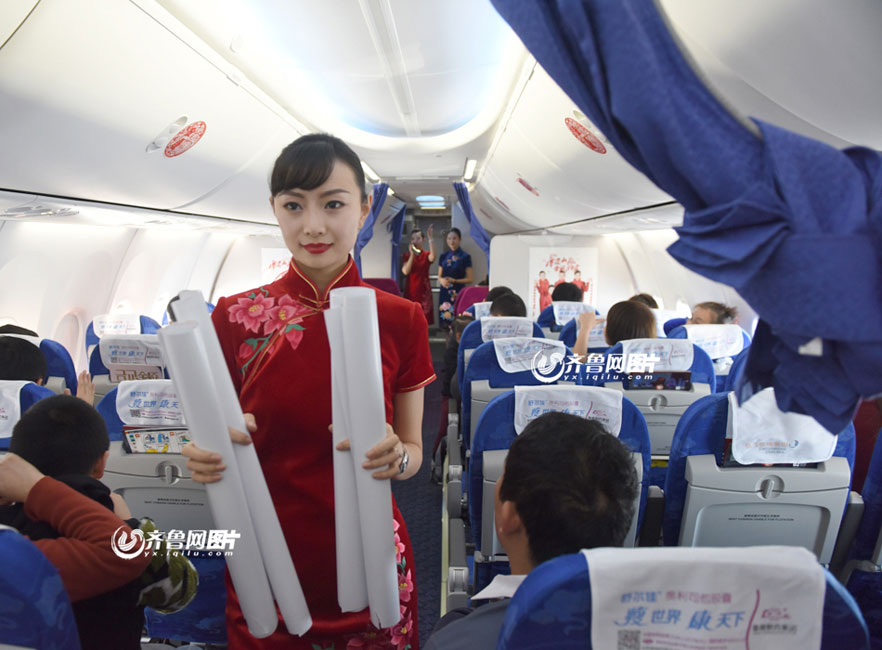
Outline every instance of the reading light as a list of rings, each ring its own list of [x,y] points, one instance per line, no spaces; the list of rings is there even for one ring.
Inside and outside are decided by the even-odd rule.
[[[368,166],[363,160],[361,163],[362,168],[369,180],[373,182],[378,182],[380,179],[379,175],[376,174],[373,169]]]
[[[471,180],[474,174],[477,162],[475,159],[468,159],[467,158],[463,175],[463,180],[467,181]]]

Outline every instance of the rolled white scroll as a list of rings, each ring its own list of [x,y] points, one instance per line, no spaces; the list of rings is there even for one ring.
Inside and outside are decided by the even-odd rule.
[[[389,481],[378,481],[371,476],[375,470],[366,470],[362,466],[367,451],[385,437],[385,406],[375,291],[362,287],[346,287],[330,291],[330,309],[325,312],[332,357],[332,387],[336,384],[345,391],[345,401],[335,400],[333,415],[342,417],[345,428],[348,424],[351,450],[349,463],[335,463],[335,470],[354,473],[357,503],[350,503],[351,496],[335,494],[335,518],[350,520],[338,524],[338,530],[354,525],[351,520],[357,515],[361,534],[363,562],[372,623],[378,627],[390,627],[400,620],[399,594],[394,546],[391,487]],[[338,564],[338,573],[346,568]],[[342,358],[343,364],[333,362]]]
[[[253,445],[233,445],[236,463],[241,474],[243,487],[270,585],[288,630],[291,634],[302,635],[311,628],[312,622],[304,595],[255,450]],[[247,431],[243,414],[216,333],[209,316],[202,293],[198,291],[182,291],[169,306],[175,321],[194,321],[197,325],[196,330],[204,348],[215,394],[220,402],[221,412],[227,426],[242,431]]]
[[[226,461],[227,467],[222,481],[206,484],[209,506],[216,525],[222,530],[235,531],[241,535],[237,540],[232,554],[226,560],[250,633],[257,638],[263,638],[273,633],[279,624],[263,561],[248,508],[239,470],[227,428],[201,340],[196,331],[196,323],[187,321],[170,325],[160,330],[159,337],[164,357],[179,394],[192,439],[200,447],[217,451]]]

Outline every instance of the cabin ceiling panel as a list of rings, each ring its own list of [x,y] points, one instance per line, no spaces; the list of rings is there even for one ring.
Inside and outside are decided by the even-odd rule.
[[[6,42],[37,4],[40,0],[3,0],[0,4],[0,48]]]
[[[878,108],[882,102],[882,71],[878,64],[882,57],[882,3],[870,0],[831,2],[827,0],[701,0],[662,0],[662,5],[678,33],[687,36],[687,44],[697,43],[702,50],[689,48],[702,70],[710,63],[703,52],[710,54],[756,91],[805,122],[842,140],[882,149],[882,123]],[[740,97],[726,95],[737,109],[752,110],[749,102],[742,106]]]
[[[548,227],[597,215],[668,201],[669,197],[623,160],[589,121],[576,110],[574,104],[538,66],[525,89],[478,183],[494,196],[498,196],[519,219],[536,227]]]
[[[283,122],[260,101],[231,81],[226,74],[133,4],[111,0],[67,0],[41,3],[0,52],[0,113],[17,117],[0,122],[0,146],[10,154],[0,159],[0,174],[4,188],[164,209],[180,206],[204,195],[231,176],[278,132]],[[148,154],[147,147],[157,137],[158,149]],[[180,147],[165,149],[169,135]],[[176,136],[176,129],[190,129]]]
[[[499,116],[506,95],[499,97],[501,89],[507,90],[523,56],[524,48],[489,3],[470,0],[447,0],[442,3],[413,2],[409,0],[332,0],[321,2],[291,2],[287,0],[157,0],[160,4],[297,116],[319,129],[334,132],[351,141],[342,126],[383,138],[426,137],[449,133],[471,122],[489,108]]]

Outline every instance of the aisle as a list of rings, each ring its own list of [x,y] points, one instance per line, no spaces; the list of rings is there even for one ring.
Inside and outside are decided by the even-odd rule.
[[[422,645],[439,618],[440,609],[441,559],[441,514],[442,488],[429,480],[432,447],[438,430],[441,408],[441,397],[440,380],[436,380],[426,388],[423,422],[423,462],[419,473],[405,482],[392,481],[393,494],[405,520],[413,547],[416,565],[420,639]],[[435,372],[440,378],[444,347],[442,343],[432,343],[431,348]]]

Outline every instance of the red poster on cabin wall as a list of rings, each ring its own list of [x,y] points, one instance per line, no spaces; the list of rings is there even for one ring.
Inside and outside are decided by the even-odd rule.
[[[529,308],[529,317],[535,320],[543,309],[551,304],[551,294],[556,286],[564,281],[578,285],[583,291],[583,302],[593,305],[597,294],[596,280],[597,276],[597,248],[531,248],[530,252],[529,265],[530,289]]]

